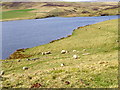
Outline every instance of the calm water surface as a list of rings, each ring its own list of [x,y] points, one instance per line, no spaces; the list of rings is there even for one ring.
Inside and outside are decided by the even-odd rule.
[[[53,40],[63,37],[67,37],[65,36],[72,34],[73,30],[77,28],[77,27],[84,26],[89,24],[93,24],[104,21],[112,19],[116,19],[119,17],[117,16],[101,16],[99,17],[70,17],[68,18],[56,17],[41,19],[23,20],[12,21],[2,22],[2,49],[0,46],[0,53],[2,53],[2,57],[0,58],[4,59],[8,57],[11,54],[17,49],[26,48],[30,48],[35,46],[42,45],[48,43]],[[1,32],[0,34],[1,36]]]

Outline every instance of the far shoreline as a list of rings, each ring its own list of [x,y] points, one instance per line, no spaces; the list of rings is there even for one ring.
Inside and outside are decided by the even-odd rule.
[[[19,19],[12,19],[0,20],[0,22],[5,22],[12,21],[25,20],[31,20],[42,19],[51,18],[55,17],[53,16],[48,17],[50,16],[46,17],[36,18],[30,18],[26,19],[28,18],[24,19],[26,18],[21,19],[17,18]],[[69,17],[65,16],[55,16],[56,17],[66,18],[77,17],[101,17],[99,16],[103,17],[101,15],[98,15],[94,16],[73,16]],[[116,16],[118,15],[103,15],[106,16]],[[119,17],[120,14],[118,14]]]

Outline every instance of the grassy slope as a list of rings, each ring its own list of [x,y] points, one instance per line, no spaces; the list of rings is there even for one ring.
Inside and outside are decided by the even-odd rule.
[[[19,19],[19,18],[23,19],[27,18],[28,19],[33,17],[34,16],[36,15],[33,13],[28,12],[33,10],[35,9],[23,9],[21,10],[15,10],[7,11],[3,11],[0,15],[2,15],[2,19],[4,20],[5,19],[10,20],[15,19]]]
[[[3,3],[3,17],[2,21],[12,20],[27,19],[43,18],[50,17],[54,17],[58,16],[65,17],[71,17],[88,16],[101,16],[103,14],[113,15],[117,15],[118,13],[118,3],[114,2],[84,2],[77,3],[75,2],[70,3],[66,2],[55,2],[57,3],[53,2],[39,3],[15,3],[17,2],[10,3],[6,2],[8,3]],[[36,10],[28,11],[24,11],[22,12],[20,11],[24,9],[34,9]],[[17,10],[17,12],[12,12],[15,10]]]
[[[118,74],[118,44],[116,41],[118,38],[117,34],[118,32],[117,24],[118,26],[118,20],[111,20],[107,21],[88,26],[81,28],[77,29],[72,33],[74,34],[70,37],[65,38],[52,43],[27,49],[21,54],[25,54],[32,55],[34,56],[30,58],[40,57],[38,58],[41,58],[35,61],[28,61],[25,59],[21,59],[21,63],[16,61],[20,59],[15,59],[7,60],[5,60],[9,62],[3,62],[3,68],[5,71],[5,75],[3,75],[3,87],[9,87],[30,88],[32,84],[39,83],[44,87],[52,88],[56,87],[57,88],[117,88],[118,86],[118,82],[117,78]],[[45,52],[46,51],[50,51],[53,53],[50,55],[41,55],[41,52]],[[70,53],[63,54],[59,54],[62,49],[68,50],[69,52]],[[73,59],[72,56],[76,53],[79,57],[80,55],[79,59]],[[21,69],[24,65],[25,66],[29,67],[29,69],[25,71]],[[81,55],[85,53],[90,53],[90,55]],[[65,66],[61,67],[61,63],[65,63]],[[67,85],[65,82],[67,81],[71,83]],[[77,52],[72,52],[73,49],[77,50]],[[102,27],[99,30],[98,27]],[[87,49],[84,52],[83,49]]]

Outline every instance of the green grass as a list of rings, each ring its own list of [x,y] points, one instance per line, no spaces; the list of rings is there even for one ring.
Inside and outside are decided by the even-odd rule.
[[[34,10],[36,9],[22,9],[20,10],[16,10],[6,11],[9,12],[25,12]]]
[[[36,10],[34,9],[23,9],[21,10],[15,10],[7,11],[3,11],[0,15],[2,15],[2,19],[10,19],[23,18],[29,18],[35,16],[35,14],[28,11]]]
[[[31,48],[25,50],[25,52],[21,52],[21,54],[33,55],[33,56],[29,58],[34,58],[38,57],[41,58],[35,61],[27,61],[25,58],[21,59],[20,58],[21,62],[16,61],[20,59],[10,59],[3,61],[1,62],[3,62],[2,66],[5,71],[5,75],[3,75],[3,80],[2,78],[3,83],[3,87],[10,88],[10,87],[17,88],[30,88],[32,84],[39,83],[42,85],[42,88],[117,88],[118,86],[118,79],[117,81],[118,73],[118,44],[116,41],[118,38],[118,29],[117,24],[118,26],[118,20],[110,20],[108,21],[107,21],[95,24],[81,28],[77,29],[73,32],[72,36],[47,44]],[[40,52],[44,52],[46,51],[50,51],[53,53],[50,55],[41,55]],[[70,53],[62,54],[60,53],[62,49],[68,50],[69,52]],[[73,59],[72,55],[76,54],[80,57],[77,59]],[[21,67],[27,66],[29,69],[24,71]],[[90,55],[81,55],[85,53],[90,53]],[[65,66],[61,67],[61,63],[65,63]],[[66,80],[70,82],[70,84],[65,84]],[[77,52],[72,52],[73,49],[77,50]],[[99,30],[98,27],[102,27]],[[87,49],[84,52],[83,49]],[[4,62],[7,61],[9,62]]]

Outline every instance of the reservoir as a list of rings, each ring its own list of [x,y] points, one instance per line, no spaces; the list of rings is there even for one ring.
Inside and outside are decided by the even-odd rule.
[[[0,23],[2,23],[2,32],[0,32],[0,35],[2,35],[2,39],[0,39],[1,42],[2,40],[2,47],[0,47],[0,54],[2,54],[2,57],[1,55],[0,59],[5,59],[11,54],[18,49],[25,48],[30,48],[32,47],[41,45],[46,44],[53,40],[59,39],[60,38],[68,36],[66,35],[71,35],[74,29],[78,28],[77,27],[93,24],[104,21],[113,19],[117,19],[119,17],[117,16],[99,16],[97,17],[66,17],[68,18],[60,17],[53,17],[41,19],[22,20],[11,21],[1,22]]]

